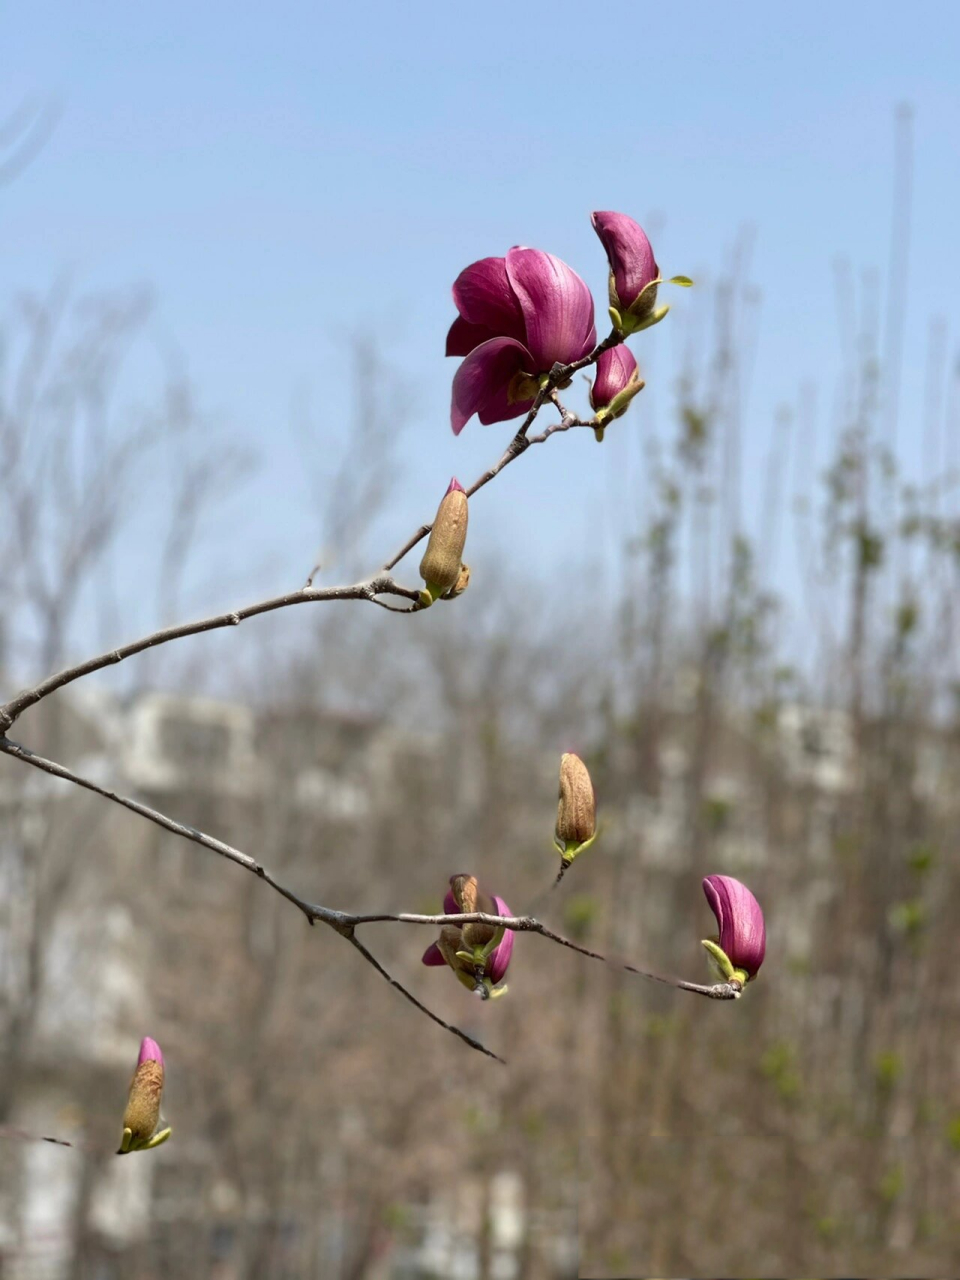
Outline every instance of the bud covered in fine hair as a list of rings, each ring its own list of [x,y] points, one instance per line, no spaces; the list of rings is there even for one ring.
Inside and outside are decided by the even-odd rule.
[[[117,1156],[123,1156],[130,1152],[159,1146],[170,1137],[170,1128],[160,1129],[160,1101],[164,1091],[164,1056],[155,1040],[146,1035],[140,1043],[140,1052],[127,1099],[127,1109],[123,1113],[123,1136]]]
[[[463,552],[467,532],[468,514],[467,496],[459,482],[454,477],[438,509],[420,567],[420,572],[432,601],[456,586],[460,578]]]
[[[597,833],[595,792],[588,770],[579,756],[574,753],[566,753],[561,756],[559,786],[559,798],[555,837],[564,865],[568,865],[580,852],[594,842]]]
[[[127,1103],[123,1118],[123,1134],[119,1154],[160,1145],[171,1135],[170,1127],[159,1130],[161,1101],[164,1078],[164,1060],[159,1045],[150,1037],[144,1037],[141,1043],[136,1069],[130,1085]]]
[[[510,962],[514,944],[513,932],[504,928],[478,923],[468,923],[461,927],[451,924],[442,926],[439,938],[423,954],[422,963],[428,966],[448,964],[462,984],[485,999],[498,997],[506,992],[506,986],[501,984]],[[478,912],[495,916],[510,916],[512,912],[503,899],[481,891],[475,876],[460,874],[450,877],[450,887],[443,900],[444,915]]]

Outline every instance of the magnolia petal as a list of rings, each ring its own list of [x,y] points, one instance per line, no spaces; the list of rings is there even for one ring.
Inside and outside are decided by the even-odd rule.
[[[735,967],[743,970],[753,978],[759,970],[765,955],[766,937],[763,913],[755,897],[747,887],[734,878],[721,875],[710,875],[703,880],[704,893],[718,923],[720,947]]]
[[[472,324],[459,315],[451,326],[447,336],[445,352],[446,356],[466,356],[478,346],[494,337],[501,336],[485,325]]]
[[[500,336],[510,337],[520,342],[525,341],[524,315],[509,282],[504,258],[490,257],[475,262],[462,271],[453,285],[453,298],[461,317],[472,326],[481,326],[487,330],[487,337]]]
[[[470,352],[455,374],[452,387],[451,424],[454,434],[458,435],[466,423],[476,413],[484,424],[508,420],[526,412],[534,398],[516,399],[517,375],[532,363],[531,355],[522,344],[510,338],[503,337],[489,340]]]
[[[436,941],[427,948],[422,957],[422,964],[432,967],[444,966],[446,961]]]
[[[607,406],[628,384],[631,380],[638,377],[638,367],[637,362],[631,351],[622,343],[603,352],[598,359],[596,367],[596,378],[590,392],[590,403],[595,410]]]
[[[150,1037],[144,1037],[141,1042],[137,1064],[138,1066],[146,1061],[157,1061],[161,1066],[165,1065],[162,1053],[159,1046],[155,1040]]]
[[[505,929],[503,937],[488,959],[485,971],[495,985],[499,983],[506,974],[512,955],[514,944],[514,930]],[[512,911],[502,898],[494,896],[493,901],[497,915],[505,917],[512,916]]]
[[[527,345],[534,359],[536,372],[547,372],[556,362],[569,363],[578,360],[596,345],[593,298],[587,285],[566,263],[552,255],[536,249],[512,248],[507,255],[506,268],[510,283],[519,301],[525,322]]]

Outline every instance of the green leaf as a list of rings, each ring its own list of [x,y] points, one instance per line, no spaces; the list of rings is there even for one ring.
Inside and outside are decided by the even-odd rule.
[[[666,283],[673,284],[683,287],[693,287],[694,281],[690,278],[684,275],[676,275],[667,280]]]

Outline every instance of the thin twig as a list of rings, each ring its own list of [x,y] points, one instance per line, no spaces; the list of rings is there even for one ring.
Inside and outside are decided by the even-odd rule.
[[[311,925],[317,922],[324,923],[351,942],[377,971],[410,1001],[435,1022],[477,1050],[498,1060],[504,1061],[458,1027],[447,1023],[419,1001],[384,969],[380,963],[354,936],[355,919],[348,914],[308,902],[279,881],[255,858],[193,827],[185,825],[150,807],[102,786],[56,762],[40,756],[21,744],[0,736],[0,750],[51,775],[100,795],[167,830],[233,862],[255,875],[298,908]]]
[[[1,1125],[0,1130],[0,1140],[14,1140],[28,1142],[42,1142],[84,1151],[103,1156],[117,1153],[103,1146],[81,1140],[70,1141],[46,1135],[36,1134],[11,1126]]]
[[[351,943],[380,974],[412,1004],[434,1022],[463,1041],[471,1047],[498,1062],[505,1065],[505,1060],[487,1048],[479,1041],[455,1025],[446,1022],[416,998],[413,994],[391,975],[351,931],[347,936]]]
[[[0,708],[0,732],[7,732],[23,712],[57,690],[77,680],[146,650],[181,638],[237,625],[252,617],[294,605],[343,600],[359,600],[376,603],[379,595],[393,595],[416,601],[420,598],[419,590],[403,587],[386,574],[380,574],[367,580],[347,586],[324,588],[307,587],[262,601],[240,609],[189,623],[163,628],[126,645],[108,651],[49,676],[31,689],[24,690]]]
[[[577,419],[566,426],[560,425],[528,439],[527,432],[546,401],[552,399],[558,387],[567,382],[573,373],[595,362],[601,353],[624,342],[624,335],[615,329],[586,356],[571,364],[554,366],[544,387],[539,391],[534,403],[516,434],[497,463],[465,490],[468,498],[490,481],[506,466],[522,455],[531,444],[543,444],[556,430],[568,430],[572,426],[591,425]],[[432,530],[432,523],[421,526],[383,566],[385,573],[391,570]]]

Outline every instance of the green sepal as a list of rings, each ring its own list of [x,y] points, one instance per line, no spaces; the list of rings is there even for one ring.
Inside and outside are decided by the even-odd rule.
[[[624,332],[624,327],[620,311],[616,308],[610,305],[609,310],[609,315],[614,328],[619,332]]]
[[[598,443],[602,443],[604,439],[605,429],[603,424],[598,421],[596,426],[594,428],[594,435],[595,439]]]
[[[492,999],[496,999],[507,993],[508,989],[508,984],[501,984],[498,986],[493,986],[492,984],[487,987],[488,994],[488,998]],[[485,979],[485,983],[489,983],[490,979]]]
[[[676,285],[687,288],[694,286],[694,281],[690,278],[684,275],[676,275],[667,280],[666,283]]]
[[[600,831],[596,831],[590,838],[582,842],[563,842],[562,846],[559,842],[555,841],[559,850],[561,855],[561,859],[565,866],[569,866],[578,855],[593,845]]]
[[[628,316],[630,327],[624,330],[628,336],[649,328],[658,323],[664,318],[670,309],[669,303],[652,312],[642,319],[636,320]]]
[[[701,945],[706,949],[711,965],[723,981],[729,982],[737,972],[729,958],[716,942],[708,939],[702,940]]]
[[[168,1126],[162,1130],[159,1130],[148,1139],[135,1138],[130,1128],[124,1127],[120,1148],[116,1155],[127,1154],[135,1151],[152,1149],[166,1142],[172,1133],[172,1128]]]

